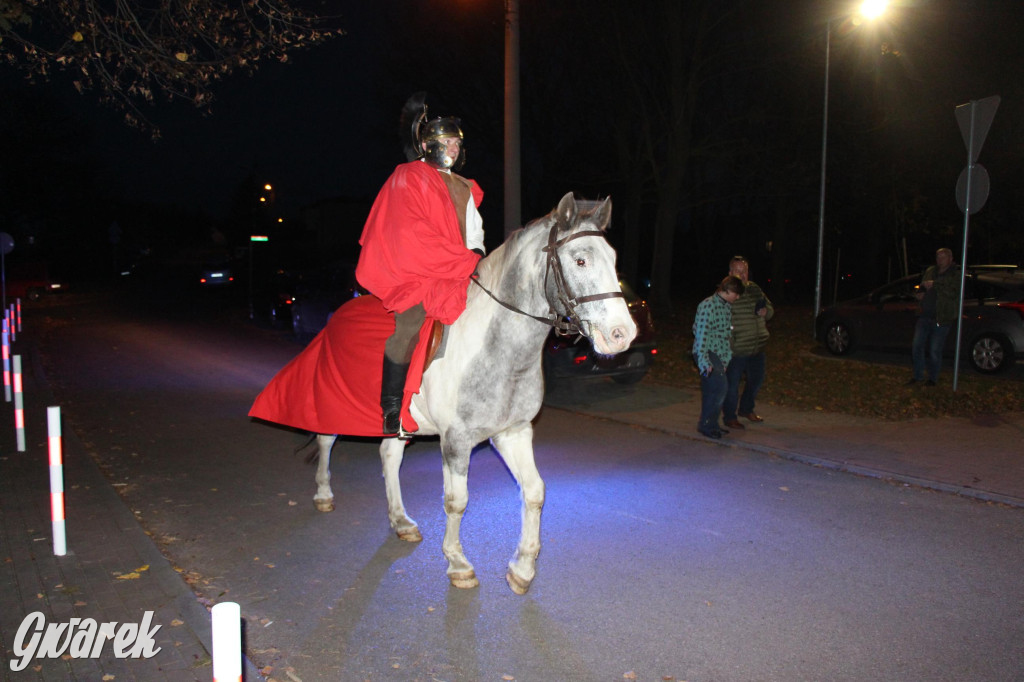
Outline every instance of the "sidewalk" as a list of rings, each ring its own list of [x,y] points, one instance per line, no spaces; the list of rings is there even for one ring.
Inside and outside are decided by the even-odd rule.
[[[0,425],[0,641],[3,647],[3,680],[85,681],[118,680],[160,681],[209,680],[212,676],[209,611],[200,604],[177,571],[165,559],[93,461],[62,415],[62,425],[67,555],[60,557],[54,555],[49,494],[47,407],[55,404],[31,346],[15,343],[11,355],[22,354],[26,452],[17,452],[14,424],[14,401],[7,403]],[[41,611],[47,623],[70,624],[73,618],[92,619],[99,623],[142,623],[147,610],[153,612],[150,628],[160,625],[152,638],[159,650],[151,659],[115,658],[113,642],[105,642],[100,658],[32,658],[25,669],[15,673],[11,667],[18,630],[27,615]]]
[[[740,447],[828,468],[910,484],[990,501],[1024,507],[1024,414],[1015,413],[972,419],[949,418],[891,422],[820,412],[811,413],[763,404],[756,409],[766,421],[754,424],[741,419],[747,428],[733,429],[720,440],[709,440],[695,431],[700,411],[700,391],[650,384],[632,388],[596,380],[588,385],[562,386],[549,394],[544,404],[603,418],[650,428],[687,438],[729,447]]]

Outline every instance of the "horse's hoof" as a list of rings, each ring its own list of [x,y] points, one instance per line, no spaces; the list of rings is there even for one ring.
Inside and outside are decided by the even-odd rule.
[[[417,526],[412,526],[414,527],[398,530],[396,530],[397,537],[401,540],[413,543],[422,541],[422,536]]]
[[[506,572],[506,580],[511,590],[518,595],[525,595],[529,589],[532,581],[523,579],[518,576],[510,569]]]
[[[479,586],[479,582],[475,575],[475,571],[471,570],[466,572],[449,574],[449,578],[452,585],[457,588],[464,589],[474,588]]]
[[[325,499],[314,499],[315,505],[318,511],[323,512],[330,512],[335,510],[334,499],[333,497]]]

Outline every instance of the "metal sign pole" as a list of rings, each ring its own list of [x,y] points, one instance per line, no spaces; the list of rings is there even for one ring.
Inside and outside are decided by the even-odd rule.
[[[1000,96],[993,96],[956,107],[955,114],[968,151],[967,167],[962,172],[956,186],[956,200],[964,215],[963,241],[961,255],[961,276],[960,280],[953,382],[953,391],[957,391],[961,350],[964,289],[968,260],[967,256],[970,214],[979,211],[987,200],[989,188],[988,174],[984,167],[976,162],[1000,101]]]

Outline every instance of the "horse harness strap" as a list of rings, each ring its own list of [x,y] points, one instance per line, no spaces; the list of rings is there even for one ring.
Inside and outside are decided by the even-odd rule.
[[[559,247],[576,238],[595,236],[605,238],[604,232],[599,230],[587,230],[571,234],[561,239],[556,239],[557,221],[551,228],[547,245],[541,250],[548,253],[545,275],[545,290],[549,272],[553,275],[560,302],[567,312],[563,316],[549,304],[551,319],[533,315],[517,308],[499,299],[478,281],[478,274],[474,272],[470,278],[494,300],[507,309],[526,316],[553,327],[558,334],[567,335],[583,333],[580,327],[580,321],[576,312],[576,307],[584,303],[613,298],[626,298],[621,291],[608,292],[574,297],[569,290],[557,252]]]

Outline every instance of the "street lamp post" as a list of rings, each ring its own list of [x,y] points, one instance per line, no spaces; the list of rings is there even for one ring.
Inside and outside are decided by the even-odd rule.
[[[821,310],[824,245],[824,228],[825,212],[828,122],[830,61],[832,28],[833,18],[829,18],[826,23],[825,62],[823,108],[819,209],[814,315],[815,319]],[[859,15],[869,19],[874,19],[882,15],[888,3],[887,0],[864,0],[858,11]]]
[[[830,18],[826,24],[825,68],[822,134],[820,184],[816,277],[814,312],[815,319],[821,309],[824,236],[824,226],[826,187],[827,146],[830,60],[831,30],[832,19]]]
[[[506,237],[521,226],[521,180],[520,157],[520,118],[519,37],[519,0],[505,0],[505,79],[504,146],[505,164],[504,173],[504,228]]]

